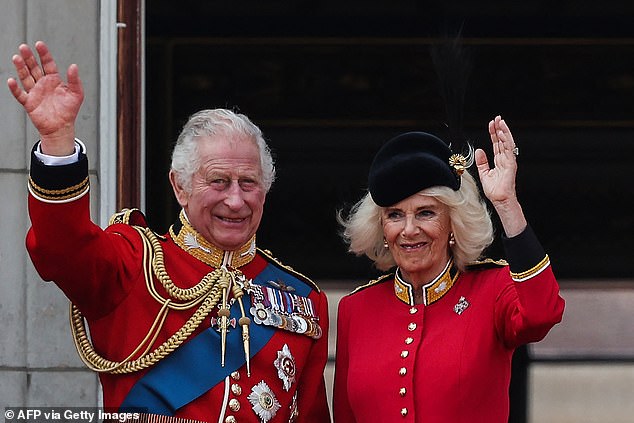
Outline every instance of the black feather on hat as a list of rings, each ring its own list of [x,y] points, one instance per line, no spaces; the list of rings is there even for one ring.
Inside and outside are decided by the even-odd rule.
[[[467,88],[472,69],[472,52],[463,45],[460,32],[452,37],[447,35],[431,45],[430,50],[431,59],[438,78],[439,89],[445,108],[449,144],[453,151],[459,152],[464,149],[464,143],[468,144],[464,132],[464,106]]]
[[[377,153],[370,167],[368,182],[370,194],[375,203],[382,207],[391,206],[424,189],[434,186],[446,186],[457,191],[460,187],[461,176],[468,164],[467,159],[460,154],[453,154],[451,146],[456,151],[460,151],[465,143],[469,145],[462,132],[463,122],[463,105],[468,78],[471,70],[471,55],[463,48],[459,36],[432,46],[432,60],[439,78],[441,94],[446,107],[450,144],[433,135],[423,132],[410,132],[399,135],[388,141]],[[471,147],[469,155],[471,161]]]

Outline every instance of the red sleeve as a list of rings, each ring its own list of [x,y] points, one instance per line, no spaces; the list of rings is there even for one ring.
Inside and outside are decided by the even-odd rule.
[[[142,270],[141,265],[143,252],[139,234],[129,225],[117,225],[105,231],[91,221],[89,213],[89,194],[71,201],[62,203],[49,203],[29,195],[29,210],[32,226],[27,233],[26,246],[32,261],[42,279],[55,282],[72,302],[79,307],[83,314],[89,318],[98,318],[113,310],[125,296],[131,287],[125,285],[124,281],[136,280]]]
[[[553,326],[562,320],[565,302],[559,294],[559,287],[549,264],[545,264],[540,272],[521,282],[511,280],[499,296],[496,305],[496,315],[498,332],[507,346],[514,348],[526,343],[539,341],[544,338]],[[500,271],[500,276],[511,279],[511,275],[505,276],[503,272],[508,271],[508,267]]]
[[[328,324],[329,324],[327,299],[323,290],[319,295],[319,306],[320,326],[322,329],[322,336],[315,342],[307,359],[306,366],[301,376],[298,387],[298,406],[299,414],[298,421],[309,423],[325,423],[331,421],[329,408],[327,400],[324,373],[325,366],[328,358]]]
[[[503,237],[503,243],[509,266],[499,271],[498,276],[506,286],[498,297],[496,304],[496,323],[498,332],[507,346],[514,347],[531,342],[535,342],[544,338],[551,328],[562,320],[564,308],[564,301],[559,294],[559,287],[551,267],[550,260],[529,224],[522,233],[512,238]]]
[[[347,315],[346,302],[347,297],[344,296],[339,303],[338,308],[337,325],[336,357],[333,399],[334,419],[335,423],[353,423],[355,420],[349,403],[347,389],[348,359],[349,359],[348,350],[348,333],[349,323]]]

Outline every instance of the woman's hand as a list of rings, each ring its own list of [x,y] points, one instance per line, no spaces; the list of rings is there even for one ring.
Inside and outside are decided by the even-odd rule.
[[[492,143],[494,155],[493,159],[494,167],[490,168],[486,153],[481,149],[476,150],[475,160],[485,196],[489,199],[496,210],[504,227],[507,236],[512,237],[522,232],[527,224],[522,210],[517,198],[515,186],[517,167],[517,160],[518,150],[508,125],[500,116],[496,116],[489,124],[489,132]]]
[[[476,164],[485,195],[493,204],[512,200],[516,197],[515,186],[515,180],[517,168],[516,157],[514,153],[516,146],[509,128],[504,120],[499,115],[494,120],[489,121],[489,132],[492,143],[494,156],[493,158],[494,168],[490,168],[485,152],[481,149],[476,150]]]
[[[67,84],[62,80],[58,72],[57,66],[48,48],[44,42],[38,41],[35,45],[41,65],[37,61],[33,52],[29,46],[25,44],[19,45],[19,53],[12,57],[19,81],[13,78],[8,78],[7,85],[11,93],[24,108],[33,124],[39,133],[41,141],[41,151],[46,154],[56,156],[63,156],[72,154],[75,147],[75,121],[84,97],[83,89],[77,65],[71,64],[67,71]]]

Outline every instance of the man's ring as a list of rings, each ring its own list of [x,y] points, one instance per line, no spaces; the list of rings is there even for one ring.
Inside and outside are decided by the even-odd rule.
[[[512,150],[513,155],[515,156],[519,156],[519,149],[518,147],[514,147]]]

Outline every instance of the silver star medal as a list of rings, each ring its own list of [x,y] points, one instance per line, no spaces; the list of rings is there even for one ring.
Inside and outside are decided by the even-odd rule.
[[[288,392],[291,386],[295,381],[296,367],[295,361],[293,357],[287,344],[285,344],[281,350],[277,352],[277,359],[273,362],[278,371],[278,376],[283,382],[284,390]]]
[[[263,380],[253,387],[252,391],[247,397],[250,402],[255,413],[256,413],[263,423],[266,423],[274,417],[281,406],[269,386]]]

